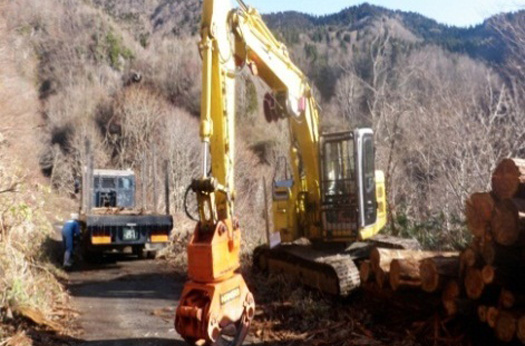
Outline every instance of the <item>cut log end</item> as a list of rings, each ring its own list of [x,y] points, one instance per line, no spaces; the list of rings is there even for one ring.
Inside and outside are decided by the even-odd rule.
[[[483,292],[485,284],[482,277],[481,270],[474,268],[468,268],[464,282],[465,289],[468,297],[472,299],[476,299],[480,298]]]
[[[420,287],[421,284],[419,266],[419,262],[414,259],[396,259],[391,262],[390,266],[389,279],[390,285],[393,290],[397,290],[403,287]]]
[[[503,307],[508,309],[512,308],[515,304],[516,300],[515,296],[511,291],[504,289],[502,289],[500,293],[499,300],[499,304]]]
[[[490,284],[494,281],[495,275],[495,270],[493,266],[491,265],[485,265],[482,269],[481,273],[484,284],[486,284],[486,285]]]
[[[515,317],[511,314],[507,312],[503,311],[499,315],[496,321],[495,330],[496,337],[500,340],[504,342],[509,342],[513,339],[516,334],[517,326],[517,321]]]
[[[458,256],[453,256],[447,257],[437,256],[422,260],[420,263],[421,285],[423,291],[430,293],[435,292],[447,282],[449,278],[457,278],[459,275],[459,260]]]
[[[525,344],[525,314],[521,316],[517,323],[517,331],[516,335],[522,344]]]
[[[482,237],[486,231],[487,227],[490,223],[492,212],[494,208],[494,199],[490,193],[473,193],[467,200],[465,204],[465,211],[467,223],[467,226],[472,234],[478,237]]]
[[[505,199],[513,198],[517,193],[520,188],[520,184],[523,180],[523,176],[525,171],[525,160],[519,159],[512,159],[508,158],[501,161],[496,168],[493,173],[491,181],[492,185],[492,189],[498,198]]]
[[[426,292],[434,292],[438,288],[439,282],[439,275],[436,266],[434,262],[430,260],[423,260],[420,265],[420,269],[422,285],[422,290]]]
[[[481,306],[478,306],[477,311],[479,321],[484,323],[487,322],[487,306],[483,305],[479,305]]]
[[[466,271],[466,268],[473,267],[476,263],[477,255],[473,248],[467,248],[462,252],[460,256],[460,260],[462,265],[465,269]]]
[[[488,307],[487,312],[487,323],[491,328],[495,328],[497,319],[499,315],[499,311],[496,307],[490,306],[492,307]]]
[[[520,237],[521,230],[521,226],[525,221],[525,203],[521,200],[512,200],[501,200],[496,203],[491,221],[491,231],[495,242],[501,245],[507,246],[514,245]]]
[[[458,308],[457,304],[455,300],[446,300],[448,301],[443,301],[443,305],[445,312],[447,316],[453,316],[457,314],[458,312]]]

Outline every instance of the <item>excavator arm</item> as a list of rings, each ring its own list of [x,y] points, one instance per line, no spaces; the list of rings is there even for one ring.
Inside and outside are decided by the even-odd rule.
[[[286,46],[275,38],[263,21],[260,15],[255,9],[245,6],[241,0],[239,9],[232,14],[233,28],[235,32],[236,44],[236,61],[248,66],[252,73],[262,80],[272,91],[266,95],[264,101],[265,118],[270,122],[288,118],[291,144],[290,149],[290,157],[294,184],[286,188],[288,196],[281,206],[277,204],[273,206],[286,212],[281,213],[287,215],[286,226],[282,233],[286,235],[288,230],[292,229],[304,232],[303,236],[315,238],[320,236],[319,224],[320,192],[319,176],[320,172],[319,164],[319,124],[318,107],[313,95],[312,89],[303,73],[291,60]],[[295,234],[289,236],[287,240],[294,238]],[[299,220],[303,221],[301,225],[296,225]]]
[[[179,334],[190,344],[207,345],[241,345],[247,333],[249,324],[255,312],[254,299],[239,271],[240,263],[239,259],[241,231],[233,213],[234,183],[235,78],[237,71],[235,60],[235,40],[232,28],[232,10],[228,0],[205,0],[203,4],[201,32],[199,47],[202,58],[202,89],[200,133],[203,149],[202,177],[192,180],[191,188],[197,195],[199,214],[199,220],[188,246],[188,280],[184,287],[176,313],[175,327]]]
[[[287,242],[301,236],[320,240],[323,236],[321,228],[320,143],[318,109],[306,77],[290,59],[287,48],[274,37],[256,10],[247,6],[240,0],[238,8],[232,9],[230,0],[203,0],[200,48],[202,60],[202,89],[200,133],[203,149],[202,175],[191,183],[191,188],[198,197],[199,219],[188,247],[188,280],[184,287],[176,313],[175,326],[179,334],[190,343],[202,345],[240,345],[244,339],[255,310],[254,299],[239,271],[239,262],[241,230],[234,216],[235,76],[245,66],[271,89],[264,99],[265,118],[269,121],[288,119],[290,134],[290,156],[293,175],[293,183],[283,188],[285,196],[281,201],[274,202],[274,214],[284,215],[284,222],[275,222]],[[337,293],[346,290],[337,288],[332,291]],[[315,279],[320,284],[327,280]]]
[[[185,285],[176,314],[175,328],[189,343],[215,345],[240,345],[245,337],[248,326],[254,314],[254,300],[242,277],[238,272],[240,265],[239,257],[241,231],[234,215],[233,203],[235,198],[234,182],[235,76],[245,66],[267,84],[272,92],[264,99],[267,119],[289,118],[292,141],[291,156],[295,162],[294,179],[301,184],[294,184],[292,196],[303,198],[303,212],[308,208],[315,208],[319,205],[318,158],[318,119],[317,108],[305,76],[290,60],[286,47],[273,36],[256,11],[239,1],[239,9],[232,9],[229,0],[203,0],[200,48],[202,59],[202,88],[200,133],[203,149],[202,176],[192,182],[191,187],[198,197],[199,220],[188,248],[188,281]]]

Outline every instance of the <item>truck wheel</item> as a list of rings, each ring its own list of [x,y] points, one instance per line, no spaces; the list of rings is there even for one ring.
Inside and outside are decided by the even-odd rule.
[[[92,251],[85,249],[82,254],[82,258],[84,262],[92,264],[97,263],[99,263],[101,259],[101,254],[100,252]]]
[[[145,257],[144,246],[142,245],[132,246],[132,251],[133,255],[136,255],[138,259],[144,259]]]
[[[148,258],[146,259],[155,259],[157,254],[157,251],[147,251],[146,257]]]

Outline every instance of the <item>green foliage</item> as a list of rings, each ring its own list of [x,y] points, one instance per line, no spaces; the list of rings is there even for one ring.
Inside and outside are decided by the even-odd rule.
[[[323,39],[323,32],[322,28],[319,28],[315,30],[311,36],[311,39],[315,42],[321,42]]]
[[[121,37],[115,35],[113,31],[109,31],[106,35],[105,39],[105,43],[107,48],[107,55],[110,63],[113,68],[117,69],[121,69],[119,58],[121,57],[127,60],[131,60],[134,59],[134,55],[132,51],[128,48],[123,45]]]
[[[256,112],[258,107],[258,98],[257,91],[254,84],[251,79],[247,78],[245,82],[246,84],[246,95],[247,103],[246,110],[248,114],[252,114]]]
[[[9,287],[7,289],[6,299],[9,305],[13,306],[22,305],[27,305],[27,302],[29,299],[24,283],[23,278],[19,277],[15,277],[11,282]]]
[[[470,241],[471,236],[463,220],[457,215],[453,215],[451,219],[447,220],[445,214],[441,213],[436,215],[432,215],[421,221],[416,220],[410,217],[405,208],[401,207],[395,214],[391,221],[395,224],[390,224],[385,232],[406,238],[414,238],[418,240],[424,249],[455,250],[464,248]],[[445,229],[447,224],[449,229]]]
[[[357,32],[356,42],[366,38],[363,32],[369,27],[373,20],[381,18],[382,22],[389,18],[398,18],[406,28],[424,40],[425,44],[436,44],[452,52],[465,53],[472,57],[481,58],[490,62],[501,63],[504,59],[504,44],[490,24],[484,23],[474,27],[460,28],[442,24],[416,13],[395,11],[365,3],[361,5],[350,7],[334,14],[319,17],[293,12],[277,13],[264,16],[264,19],[273,30],[283,33],[289,30],[308,33],[311,40],[318,43],[330,39],[327,33],[335,31],[338,36],[338,28],[346,28]],[[289,35],[285,33],[286,41],[290,39]]]
[[[20,218],[26,220],[31,220],[32,218],[32,209],[24,202],[20,202],[22,203],[15,204],[10,207],[9,210],[12,216],[16,218]]]
[[[340,67],[331,65],[328,63],[326,57],[322,57],[324,58],[318,60],[319,62],[315,67],[312,72],[312,78],[315,84],[318,88],[324,100],[329,101],[335,93],[335,88],[338,78],[340,75]]]
[[[317,46],[314,44],[305,43],[304,46],[304,50],[306,54],[307,58],[311,60],[311,62],[316,62],[316,61],[318,57],[318,53]]]
[[[256,112],[258,107],[258,98],[257,91],[255,85],[252,80],[248,77],[242,79],[242,83],[244,83],[243,94],[243,98],[242,109],[238,109],[243,117],[248,117]]]
[[[139,35],[139,39],[140,45],[144,48],[146,48],[148,45],[148,43],[150,35],[149,33],[142,33]]]
[[[297,29],[293,28],[289,28],[282,31],[282,36],[286,44],[292,46],[299,43],[300,41],[300,37],[299,32]]]

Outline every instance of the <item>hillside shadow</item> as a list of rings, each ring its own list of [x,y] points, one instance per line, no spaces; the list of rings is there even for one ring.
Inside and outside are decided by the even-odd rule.
[[[118,298],[129,298],[160,299],[165,300],[178,301],[182,287],[182,282],[176,281],[175,277],[166,273],[157,273],[152,273],[128,274],[104,279],[83,281],[76,283],[69,283],[68,288],[72,296],[77,297]]]
[[[49,236],[44,239],[41,245],[41,251],[49,260],[53,264],[58,267],[62,266],[63,254],[63,245],[61,240],[55,239]]]

